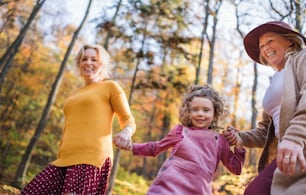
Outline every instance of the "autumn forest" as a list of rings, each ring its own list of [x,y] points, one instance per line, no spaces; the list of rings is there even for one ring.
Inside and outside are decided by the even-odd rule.
[[[192,83],[209,84],[221,93],[229,107],[229,114],[221,124],[222,129],[232,125],[241,130],[248,130],[255,127],[261,116],[261,100],[272,70],[255,63],[248,57],[243,47],[243,37],[251,28],[266,21],[277,20],[288,22],[299,32],[306,34],[306,0],[129,0],[112,0],[108,1],[92,0],[82,1],[85,6],[77,13],[80,17],[80,21],[70,21],[66,1],[54,0],[0,0],[0,157],[0,193],[16,193],[50,162],[55,159],[63,128],[63,103],[72,91],[82,86],[83,82],[76,70],[74,58],[81,45],[88,42],[96,43],[104,46],[111,55],[113,67],[112,76],[124,89],[137,124],[137,129],[133,138],[133,142],[159,141],[174,125],[178,124],[178,109],[187,87]],[[157,157],[137,157],[128,152],[114,148],[114,162],[108,194],[119,195],[140,195],[145,193],[160,167],[169,154],[164,152]],[[257,165],[260,149],[247,149],[247,158],[241,175],[237,176],[231,174],[220,164],[214,178],[213,188],[215,195],[240,195],[247,184],[257,173]],[[113,132],[121,131],[116,118],[113,125]]]

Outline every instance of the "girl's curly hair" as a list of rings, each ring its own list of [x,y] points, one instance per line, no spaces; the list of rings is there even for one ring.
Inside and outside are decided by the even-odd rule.
[[[221,119],[223,119],[228,112],[228,109],[223,100],[217,91],[214,90],[211,86],[206,84],[205,85],[201,85],[195,84],[197,85],[192,85],[188,88],[183,100],[182,104],[179,110],[179,119],[182,124],[186,126],[192,126],[192,124],[190,118],[190,103],[193,99],[195,97],[204,97],[210,99],[213,105],[214,109],[214,120],[212,123],[209,128],[212,129],[217,129],[218,127],[217,122]]]

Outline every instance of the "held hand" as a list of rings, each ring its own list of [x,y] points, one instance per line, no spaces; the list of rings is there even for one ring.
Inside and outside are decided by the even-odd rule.
[[[299,145],[291,141],[286,140],[282,140],[284,141],[281,141],[278,147],[277,161],[277,165],[280,170],[285,174],[290,175],[294,174],[296,170],[296,165],[297,161],[299,161],[301,166],[301,170],[304,171],[306,167],[305,156],[304,158],[303,152],[303,148]]]
[[[126,127],[121,131],[114,135],[113,142],[118,148],[126,150],[132,150],[132,138],[131,140],[132,133],[132,129],[130,127]]]
[[[242,146],[242,141],[238,133],[238,130],[232,127],[227,127],[227,130],[223,132],[224,137],[226,138],[229,143],[230,146],[236,145],[237,147],[237,144],[241,144],[241,148]]]
[[[237,140],[236,144],[236,148],[242,149],[243,147],[243,143],[241,138],[238,132],[236,130],[235,135]]]

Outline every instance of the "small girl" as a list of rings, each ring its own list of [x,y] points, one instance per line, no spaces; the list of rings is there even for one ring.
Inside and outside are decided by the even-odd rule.
[[[224,103],[219,95],[213,88],[208,85],[193,85],[188,88],[187,93],[183,99],[183,103],[179,111],[179,119],[181,124],[176,125],[161,141],[142,143],[135,143],[128,146],[120,143],[120,140],[115,137],[114,144],[121,149],[132,150],[134,155],[151,156],[155,156],[171,147],[173,148],[169,157],[164,163],[159,171],[157,176],[147,192],[148,195],[161,195],[165,194],[170,195],[185,195],[189,194],[196,195],[207,195],[212,194],[212,188],[211,183],[220,160],[228,170],[234,174],[239,175],[241,172],[245,157],[245,150],[242,146],[242,142],[238,140],[233,154],[228,143],[222,134],[216,132],[218,120],[224,117],[226,109]]]

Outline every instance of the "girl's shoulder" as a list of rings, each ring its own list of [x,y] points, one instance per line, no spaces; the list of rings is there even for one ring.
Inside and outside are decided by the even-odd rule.
[[[216,132],[218,135],[219,139],[226,141],[226,140],[225,136],[221,133]]]
[[[171,131],[176,133],[177,134],[181,134],[184,129],[189,128],[185,126],[184,126],[181,124],[177,124],[177,125],[173,127]]]
[[[167,134],[167,137],[181,137],[182,135],[183,127],[184,129],[183,125],[177,124],[179,125],[176,125],[172,128],[171,128]]]

